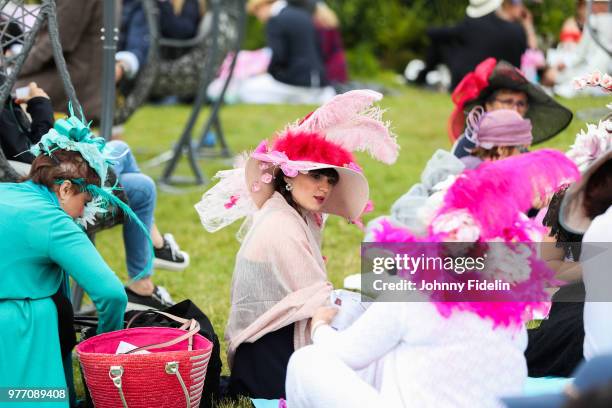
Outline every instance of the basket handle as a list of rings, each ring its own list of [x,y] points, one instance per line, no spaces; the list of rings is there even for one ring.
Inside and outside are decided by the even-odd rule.
[[[192,351],[193,340],[193,336],[200,331],[200,325],[194,318],[187,322],[189,323],[189,331],[182,335],[172,340],[162,343],[158,343],[142,346],[124,353],[125,354],[131,354],[143,350],[147,350],[168,347],[181,342],[187,339],[189,340],[188,347],[188,351]]]
[[[122,366],[110,366],[109,376],[115,386],[118,390],[121,400],[123,408],[128,408],[128,406],[123,392],[122,385],[122,377],[124,370]]]
[[[135,314],[128,322],[126,326],[126,329],[130,328],[131,324],[139,317],[146,314],[157,314],[169,318],[169,319],[179,323],[184,324],[189,322],[189,320],[164,312],[156,310],[147,310],[145,311],[141,311]]]

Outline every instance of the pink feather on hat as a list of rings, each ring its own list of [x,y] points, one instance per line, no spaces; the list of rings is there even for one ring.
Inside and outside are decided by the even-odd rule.
[[[317,109],[297,124],[291,126],[286,130],[315,132],[324,135],[327,140],[340,145],[349,151],[367,151],[376,159],[390,165],[396,161],[399,149],[395,136],[389,129],[389,122],[382,122],[382,111],[378,108],[371,105],[382,99],[382,94],[371,90],[354,90],[334,97],[331,101]]]
[[[516,243],[534,245],[533,241],[538,239],[533,232],[543,232],[534,221],[526,218],[523,214],[536,202],[545,203],[547,198],[561,186],[580,177],[577,167],[563,153],[550,149],[537,151],[486,163],[474,170],[467,170],[458,177],[445,194],[442,206],[436,210],[436,215],[430,222],[427,236],[417,236],[405,227],[394,225],[385,220],[374,231],[374,242],[401,243],[411,244],[406,248],[416,248],[420,242],[425,250],[434,247],[433,243],[453,241],[452,231],[434,229],[443,216],[455,221],[465,213],[474,224],[454,222],[456,229],[476,226],[479,233],[476,242],[505,242],[509,248]],[[555,283],[554,272],[532,252],[529,259],[530,271],[528,279],[516,282],[510,291],[482,301],[474,301],[465,297],[454,300],[452,291],[435,291],[431,299],[441,315],[447,317],[455,310],[468,311],[493,321],[495,326],[508,326],[522,323],[531,318],[533,310],[543,310],[547,305],[544,301],[548,296],[544,288]],[[413,275],[428,281],[441,275],[424,268],[423,275]],[[505,276],[500,276],[504,281],[508,282]]]

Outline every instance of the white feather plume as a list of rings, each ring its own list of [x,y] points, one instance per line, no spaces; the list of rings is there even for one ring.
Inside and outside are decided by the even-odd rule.
[[[376,102],[382,100],[382,94],[371,90],[354,90],[337,96],[327,103],[316,110],[302,122],[289,127],[293,131],[305,131],[322,133],[326,139],[338,144],[350,151],[368,151],[374,158],[388,164],[394,163],[397,158],[399,147],[394,134],[389,129],[389,122],[382,122],[382,116],[383,112],[380,108],[372,106]]]

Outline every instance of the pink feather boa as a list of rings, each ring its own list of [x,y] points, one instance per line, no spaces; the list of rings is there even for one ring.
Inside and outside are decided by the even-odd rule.
[[[533,312],[546,310],[549,304],[541,300],[549,298],[544,288],[556,283],[553,273],[542,260],[537,259],[533,231],[540,230],[535,222],[522,216],[535,202],[546,203],[548,199],[561,185],[577,180],[580,176],[577,167],[563,154],[553,150],[541,150],[498,161],[485,163],[476,169],[463,172],[445,194],[444,202],[434,218],[466,210],[478,226],[479,236],[476,242],[502,241],[509,245],[521,243],[533,248],[529,258],[530,274],[529,278],[513,285],[509,293],[496,294],[496,302],[490,301],[490,295],[481,294],[489,300],[462,302],[459,298],[467,295],[454,292],[436,291],[430,296],[441,316],[448,317],[456,310],[468,311],[493,321],[495,326],[506,326],[519,325],[532,318]],[[405,228],[395,226],[384,220],[374,232],[374,242],[406,243],[406,247],[400,248],[400,253],[415,253],[433,256],[440,255],[444,245],[449,239],[446,233],[435,233],[430,224],[427,236],[417,237]],[[436,270],[420,270],[409,279],[421,281],[457,280],[457,274],[452,275]],[[459,276],[461,280],[475,278],[474,274],[467,273]],[[478,292],[469,292],[469,299],[478,299]],[[420,247],[419,243],[429,243]]]

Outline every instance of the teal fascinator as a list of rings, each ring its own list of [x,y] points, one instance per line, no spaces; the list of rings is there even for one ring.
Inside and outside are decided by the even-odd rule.
[[[59,149],[79,152],[83,158],[98,175],[101,181],[100,185],[87,184],[85,180],[81,178],[68,180],[79,186],[82,192],[87,192],[91,195],[92,199],[85,207],[83,216],[76,220],[84,229],[89,224],[94,224],[98,214],[105,214],[118,208],[142,229],[147,237],[151,249],[148,263],[144,270],[132,279],[136,281],[152,269],[153,259],[153,247],[150,232],[128,205],[112,193],[121,188],[116,184],[110,188],[106,186],[109,169],[119,157],[112,157],[112,149],[108,148],[104,139],[93,134],[90,129],[91,121],[86,125],[83,115],[79,118],[74,114],[73,107],[69,104],[69,110],[70,116],[56,121],[53,127],[47,134],[43,135],[39,143],[31,147],[29,151],[35,156],[45,154],[53,158],[53,152]],[[65,180],[61,179],[54,182],[61,185]]]

